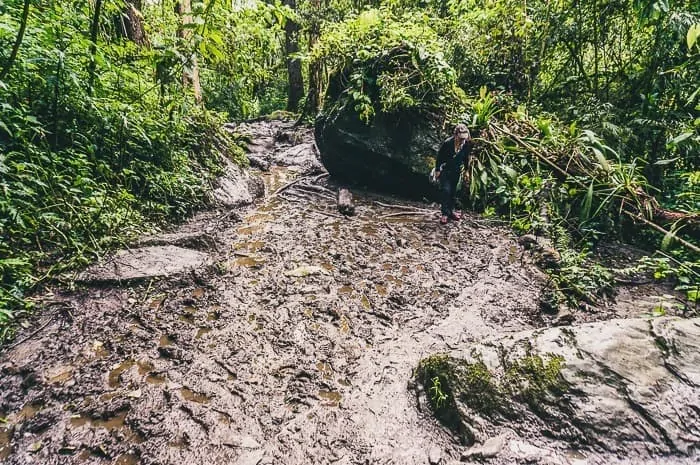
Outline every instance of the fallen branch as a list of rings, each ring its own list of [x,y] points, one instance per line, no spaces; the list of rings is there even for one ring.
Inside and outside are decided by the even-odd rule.
[[[434,213],[435,211],[436,210],[425,209],[417,207],[414,207],[406,205],[390,204],[377,201],[373,202],[377,205],[389,208],[394,208],[398,209],[418,211]]]
[[[308,179],[308,177],[299,177],[292,181],[277,189],[270,197],[271,198],[276,196],[305,179]]]
[[[314,183],[318,182],[322,178],[330,176],[330,173],[326,172],[327,173],[323,173],[315,177],[312,181]]]
[[[700,254],[700,247],[697,246],[681,238],[662,227],[648,220],[641,215],[623,209],[622,211],[628,216],[634,220],[639,221],[661,233],[665,235],[673,235],[674,239],[679,243],[695,253]]]
[[[537,149],[518,136],[494,124],[493,127],[500,132],[514,139],[527,149],[537,157],[566,178],[569,179],[583,188],[588,188],[582,182],[573,177],[566,171],[550,160],[544,155],[540,153]]]
[[[299,190],[317,195],[321,197],[326,198],[331,200],[335,200],[335,197],[331,191],[320,186],[314,185],[303,184],[299,184],[294,187]],[[326,193],[327,190],[330,194]]]
[[[325,216],[342,219],[349,219],[349,218],[342,215],[337,214],[324,211],[315,209],[309,209],[308,211],[311,213],[317,213]]]
[[[401,212],[383,215],[379,217],[382,219],[402,216],[427,216],[429,215],[425,212],[421,211],[404,211],[406,212]],[[435,212],[430,212],[433,213]]]
[[[571,182],[584,189],[588,189],[587,185],[559,166],[526,141],[506,129],[494,124],[492,127],[506,136],[510,137],[535,156],[565,178],[567,182]],[[643,202],[649,203],[654,217],[658,217],[664,219],[677,221],[682,219],[688,221],[689,225],[697,219],[697,215],[668,211],[660,208],[654,198],[639,188],[637,194],[641,197]],[[700,254],[700,247],[693,244],[653,222],[647,219],[640,213],[635,213],[622,208],[623,212],[634,220],[639,221],[665,235],[672,235],[679,244],[696,253]],[[602,182],[582,167],[581,167],[586,175],[590,177],[593,182]],[[623,206],[626,197],[623,196]],[[571,163],[572,159],[568,161]]]

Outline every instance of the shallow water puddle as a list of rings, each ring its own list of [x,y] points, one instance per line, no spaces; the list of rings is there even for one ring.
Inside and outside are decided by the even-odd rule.
[[[95,358],[99,359],[108,357],[109,353],[109,351],[105,348],[103,343],[101,341],[95,340],[92,344],[92,350],[95,357]]]
[[[193,290],[192,295],[193,298],[197,299],[201,299],[205,294],[205,289],[201,287]]]
[[[363,294],[361,299],[361,303],[363,307],[367,310],[370,310],[371,308],[371,304],[367,296]]]
[[[332,379],[333,375],[333,370],[330,364],[326,362],[318,362],[316,365],[317,370],[321,373],[323,378],[327,380]]]
[[[404,224],[408,225],[413,224],[425,223],[428,219],[430,215],[422,213],[420,214],[403,214],[399,216],[395,216],[381,219],[387,223],[398,224]]]
[[[60,366],[53,367],[47,370],[45,376],[48,380],[50,384],[62,384],[72,378],[73,372],[73,367],[69,365],[58,365]]]
[[[155,310],[159,309],[163,303],[165,301],[166,297],[165,295],[160,295],[150,301],[149,306],[150,309]]]
[[[192,325],[195,323],[195,316],[197,311],[195,307],[189,306],[187,306],[183,308],[182,312],[178,318],[179,318],[179,320]]]
[[[265,242],[257,240],[255,241],[241,242],[233,245],[234,250],[241,250],[251,252],[257,252],[261,250],[265,246]]]
[[[93,419],[87,414],[76,415],[71,417],[70,422],[73,427],[81,427],[87,425],[112,431],[125,428],[125,419],[129,411],[125,410],[120,412],[115,415],[106,419]]]
[[[372,236],[372,237],[376,236],[377,233],[377,229],[373,226],[369,224],[364,224],[360,229],[361,232],[368,236]]]
[[[269,171],[262,177],[265,185],[267,195],[270,195],[289,182],[296,172],[287,167],[279,166],[271,166]]]
[[[235,258],[233,262],[236,266],[239,266],[249,268],[256,268],[260,266],[265,263],[265,259],[253,256],[241,256]]]
[[[135,363],[133,359],[128,359],[121,363],[117,365],[109,372],[108,379],[108,386],[113,389],[118,387],[121,383],[120,378],[123,373],[133,367]]]
[[[516,263],[519,259],[518,249],[515,245],[511,245],[509,248],[508,253],[508,264],[512,264]]]
[[[7,420],[16,423],[26,421],[34,417],[38,412],[42,410],[43,406],[40,402],[28,402],[15,414],[9,416]]]
[[[207,404],[210,402],[210,398],[203,394],[195,392],[188,388],[182,387],[180,391],[182,395],[185,400],[197,403],[203,404]]]
[[[350,323],[348,318],[344,315],[342,315],[340,320],[339,329],[341,333],[346,334],[349,332],[350,328]]]
[[[115,464],[116,465],[135,465],[139,463],[139,458],[136,456],[132,454],[122,454],[116,459]]]
[[[348,285],[343,285],[345,286],[341,286],[338,290],[338,294],[341,295],[347,295],[352,294],[353,290],[352,286]]]
[[[166,376],[164,375],[155,374],[151,374],[147,376],[146,377],[145,381],[149,384],[155,385],[159,385],[164,384],[167,380]]]
[[[153,363],[147,360],[139,360],[137,363],[138,367],[138,371],[139,375],[143,376],[149,373],[154,370],[154,366]]]
[[[205,327],[200,327],[197,331],[196,336],[195,334],[195,339],[200,339],[208,333],[211,332],[211,328]]]
[[[105,402],[105,403],[110,401],[118,395],[118,393],[116,392],[108,392],[103,394],[99,397],[100,402]]]
[[[0,460],[4,460],[10,456],[12,452],[11,439],[11,433],[9,427],[4,427],[0,426]]]
[[[262,231],[264,226],[259,224],[254,224],[256,225],[245,226],[239,227],[237,230],[238,233],[242,235],[251,235],[257,232]]]
[[[336,391],[320,390],[317,396],[325,400],[321,404],[322,406],[333,407],[338,407],[342,399],[342,394]]]

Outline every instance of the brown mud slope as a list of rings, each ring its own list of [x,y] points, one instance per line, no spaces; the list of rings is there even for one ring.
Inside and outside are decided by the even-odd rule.
[[[434,210],[422,205],[385,206],[398,201],[355,193],[357,216],[345,219],[336,213],[333,187],[319,177],[308,132],[296,137],[274,137],[292,126],[263,122],[250,128],[260,156],[274,163],[264,175],[267,195],[247,210],[205,212],[149,248],[178,253],[189,245],[208,257],[174,276],[124,279],[121,283],[105,284],[104,275],[72,292],[56,290],[45,298],[50,304],[31,328],[0,353],[0,460],[4,464],[407,464],[448,463],[461,457],[460,444],[431,417],[417,409],[416,393],[408,387],[418,360],[432,353],[467,346],[486,337],[543,327],[537,304],[546,279],[506,229],[495,228],[474,217],[442,228],[437,224]],[[523,444],[537,444],[531,463],[548,463],[557,443],[523,436]],[[613,308],[587,319],[622,315]],[[279,192],[295,177],[304,176],[304,181]],[[288,157],[301,157],[301,166],[293,167]],[[562,455],[582,464],[580,454]]]

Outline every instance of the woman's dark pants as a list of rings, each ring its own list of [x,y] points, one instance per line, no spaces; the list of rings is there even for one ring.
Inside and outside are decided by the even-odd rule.
[[[459,175],[455,175],[450,173],[443,173],[440,177],[441,205],[441,211],[442,215],[449,216],[453,213],[455,205],[455,199],[456,191],[459,179]]]

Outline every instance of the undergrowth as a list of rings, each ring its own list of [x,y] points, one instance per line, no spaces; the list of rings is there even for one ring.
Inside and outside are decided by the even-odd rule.
[[[18,319],[34,306],[25,294],[38,285],[67,270],[82,266],[97,258],[107,249],[122,244],[140,233],[155,230],[165,222],[180,220],[206,201],[211,181],[219,170],[221,152],[242,163],[242,152],[221,129],[222,119],[220,115],[194,109],[186,116],[163,120],[157,112],[138,105],[121,107],[113,114],[107,113],[99,120],[100,109],[96,107],[76,108],[82,118],[94,118],[93,129],[89,137],[76,130],[69,143],[53,144],[45,128],[46,124],[33,117],[30,109],[17,104],[2,120],[5,132],[0,139],[3,151],[0,155],[1,190],[0,211],[0,340],[9,337]],[[30,132],[26,128],[26,120],[35,121]]]

